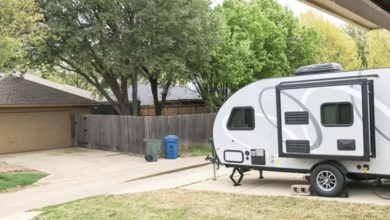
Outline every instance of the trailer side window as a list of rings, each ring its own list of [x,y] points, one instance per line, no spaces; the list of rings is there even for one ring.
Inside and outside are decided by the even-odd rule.
[[[254,109],[251,107],[235,107],[237,108],[233,108],[228,121],[228,126],[227,126],[229,130],[250,130],[254,129]]]
[[[321,121],[324,126],[329,127],[336,127],[351,126],[353,123],[353,108],[351,103],[346,103],[342,102],[344,103],[326,103],[321,106]]]

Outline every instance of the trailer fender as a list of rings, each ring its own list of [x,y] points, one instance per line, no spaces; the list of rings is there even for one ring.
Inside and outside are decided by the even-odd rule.
[[[342,164],[338,161],[322,160],[324,161],[321,161],[317,163],[311,167],[310,172],[310,174],[312,170],[317,166],[323,164],[327,164],[332,165],[339,169],[345,176],[348,174],[348,171],[343,164]]]

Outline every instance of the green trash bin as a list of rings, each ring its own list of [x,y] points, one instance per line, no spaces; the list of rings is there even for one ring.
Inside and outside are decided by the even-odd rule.
[[[145,156],[145,160],[149,162],[153,162],[157,161],[159,156],[161,143],[161,139],[144,139],[144,140],[146,143]]]

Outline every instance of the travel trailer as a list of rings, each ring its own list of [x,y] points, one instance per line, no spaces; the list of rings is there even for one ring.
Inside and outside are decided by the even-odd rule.
[[[265,79],[253,83],[242,88],[229,98],[220,109],[216,117],[213,129],[214,162],[233,168],[231,178],[235,185],[239,185],[245,172],[251,170],[260,170],[260,176],[263,170],[273,171],[307,173],[313,191],[320,196],[338,196],[344,192],[347,178],[390,178],[390,68],[372,69],[346,72],[342,72],[340,65],[332,63],[307,66],[298,69],[295,76]],[[233,176],[236,171],[240,174],[240,178],[236,181]]]

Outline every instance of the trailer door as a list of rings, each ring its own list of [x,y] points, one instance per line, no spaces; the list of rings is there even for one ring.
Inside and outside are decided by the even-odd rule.
[[[276,86],[278,118],[278,131],[279,157],[317,158],[324,159],[368,160],[375,153],[374,149],[375,141],[374,133],[373,92],[373,82],[366,79],[351,79],[347,80],[326,80],[318,81],[290,82],[282,83]]]

